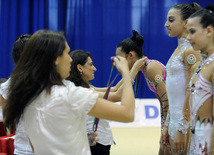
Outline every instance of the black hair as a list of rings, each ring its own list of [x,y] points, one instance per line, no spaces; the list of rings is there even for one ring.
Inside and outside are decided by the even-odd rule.
[[[85,82],[82,78],[82,76],[77,67],[78,64],[83,65],[81,66],[85,65],[89,57],[92,59],[91,53],[90,52],[86,52],[83,50],[75,50],[71,52],[70,55],[72,59],[70,75],[67,79],[68,80],[73,81],[76,86],[80,86],[88,88],[90,87],[88,83]]]
[[[13,45],[12,52],[12,58],[15,64],[17,64],[18,61],[23,51],[25,45],[30,38],[32,36],[29,34],[25,34],[23,35],[19,35],[21,36],[17,37]]]
[[[144,44],[144,37],[137,32],[138,31],[132,30],[133,36],[131,38],[127,38],[123,40],[123,41],[118,44],[117,48],[120,47],[123,49],[121,50],[127,54],[129,54],[130,51],[135,51],[135,52],[140,59],[143,55],[143,50],[142,48]]]
[[[47,93],[50,93],[51,87],[54,85],[63,85],[62,79],[56,68],[55,62],[58,56],[61,56],[66,46],[66,40],[63,34],[58,32],[47,30],[39,30],[32,35],[30,39],[25,46],[22,54],[12,73],[9,86],[7,103],[4,109],[3,115],[5,119],[4,122],[5,127],[11,128],[15,128],[15,124],[17,124],[26,106],[34,99],[45,89],[47,90]]]
[[[202,9],[200,5],[197,3],[194,2],[190,4],[181,3],[176,5],[171,8],[174,8],[180,10],[183,21],[184,20],[188,19],[192,14],[198,10]]]
[[[209,26],[212,26],[214,29],[214,5],[209,5],[205,8],[207,9],[203,9],[196,12],[190,16],[190,18],[197,17],[201,18],[200,19],[200,24],[201,24],[203,28],[205,28]]]

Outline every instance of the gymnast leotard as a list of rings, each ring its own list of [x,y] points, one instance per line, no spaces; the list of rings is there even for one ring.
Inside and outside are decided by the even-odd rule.
[[[190,150],[189,154],[194,155],[198,154],[202,155],[206,155],[208,150],[209,150],[211,141],[212,127],[211,123],[209,119],[204,119],[200,122],[200,116],[197,115],[197,113],[200,108],[208,98],[212,97],[213,93],[213,88],[212,83],[203,77],[200,71],[205,65],[210,63],[210,62],[214,61],[214,54],[212,54],[203,62],[202,66],[199,66],[198,71],[197,70],[195,74],[193,74],[192,78],[196,77],[197,81],[193,84],[191,80],[189,84],[189,85],[191,89],[190,100],[191,119],[191,123],[190,124],[192,133],[191,138]]]
[[[160,62],[156,60],[151,60],[149,59],[145,61],[145,66],[142,71],[142,73],[143,73],[146,80],[147,84],[151,91],[152,91],[156,94],[159,95],[156,87],[152,80],[149,79],[146,72],[148,64],[152,63],[153,62],[160,64],[164,70],[164,72],[163,79],[161,80],[165,81],[166,77],[166,69],[164,65]],[[164,109],[162,108],[164,108],[162,104],[161,107],[161,130],[162,132],[164,127],[165,121],[166,118],[165,118],[163,113]]]
[[[186,68],[182,55],[191,45],[188,40],[184,38],[180,38],[178,41],[178,46],[182,47],[181,48],[181,51],[176,55],[172,55],[167,63],[166,68],[167,72],[166,79],[166,88],[168,97],[169,109],[170,112],[168,116],[167,114],[166,124],[168,127],[168,133],[173,141],[178,130],[185,134],[187,133],[186,129],[188,128],[188,124],[184,122],[181,122],[184,120],[183,115],[182,113],[185,100],[186,92]]]

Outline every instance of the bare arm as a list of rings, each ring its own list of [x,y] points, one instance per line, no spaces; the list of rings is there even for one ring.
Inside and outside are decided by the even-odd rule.
[[[115,85],[117,86],[111,87],[111,90],[110,91],[112,92],[116,92],[122,84],[122,79]],[[99,87],[94,87],[97,92],[106,92],[107,88],[108,87],[101,87],[103,88]]]
[[[198,51],[194,51],[193,48],[189,48],[182,54],[186,68],[186,94],[183,109],[183,116],[178,122],[178,130],[174,140],[174,149],[175,153],[182,152],[180,151],[185,151],[187,148],[188,142],[187,142],[189,125],[190,117],[189,97],[190,95],[189,83],[191,78],[191,70],[193,65],[199,61],[200,61],[200,52]]]
[[[131,79],[135,80],[134,79],[136,78],[137,73],[143,69],[145,64],[145,62],[147,58],[148,57],[144,57],[136,61],[131,69],[130,73]]]
[[[113,89],[113,91],[110,91],[108,98],[109,101],[116,102],[121,101],[121,98],[123,90],[123,80],[124,79],[120,80],[116,86],[117,87],[112,87],[111,90]],[[146,57],[139,59],[132,68],[130,72],[130,76],[131,76],[130,80],[134,80],[138,72],[144,67],[145,61],[148,58]],[[96,89],[94,90],[97,91],[99,93],[99,97],[103,97],[107,88],[106,87],[104,92],[100,91],[102,92],[98,91],[102,89]]]
[[[184,117],[187,121],[188,123],[190,120],[190,110],[189,103],[190,91],[189,84],[191,77],[193,73],[197,67],[196,65],[200,62],[201,58],[200,52],[199,51],[195,51],[191,48],[187,49],[184,53],[184,61],[186,68],[186,94],[185,101],[183,109],[183,115]]]
[[[158,93],[158,98],[162,108],[161,111],[162,109],[162,113],[164,117],[165,118],[166,118],[168,110],[168,97],[166,91],[166,87],[164,79],[164,71],[163,67],[159,64],[155,62],[150,63],[147,67],[147,69],[146,73],[148,77],[155,85],[156,89]]]
[[[121,101],[122,91],[123,86],[122,88],[122,86],[115,92],[110,91],[109,95],[107,100],[114,102],[116,102]],[[99,97],[102,98],[103,98],[104,94],[105,96],[106,91],[104,92],[100,91],[102,92],[100,92],[96,90],[94,91],[98,93],[99,93]]]
[[[95,116],[101,118],[111,120],[123,122],[130,122],[134,120],[135,103],[134,99],[134,95],[131,82],[130,80],[130,76],[128,66],[128,64],[125,58],[119,57],[119,60],[115,60],[115,62],[116,66],[123,77],[123,89],[121,101],[121,105],[113,104],[115,103],[102,99],[103,98],[98,98],[96,103],[89,113],[89,115]]]

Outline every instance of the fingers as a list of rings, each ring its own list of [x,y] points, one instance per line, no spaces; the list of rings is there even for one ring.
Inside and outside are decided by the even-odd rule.
[[[99,134],[96,132],[93,134],[96,136]]]
[[[183,153],[185,151],[184,147],[185,149],[184,143],[174,143],[174,152],[177,153]]]
[[[95,146],[97,141],[99,141],[99,139],[95,137],[99,134],[96,132],[92,133],[94,134],[94,139],[92,143],[91,142],[90,146]]]
[[[95,146],[96,144],[96,142],[94,140],[93,143],[90,144],[90,146]]]
[[[145,61],[149,59],[145,56],[142,58],[141,59]]]

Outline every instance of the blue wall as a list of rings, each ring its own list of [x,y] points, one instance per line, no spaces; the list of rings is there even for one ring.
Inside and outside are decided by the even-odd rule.
[[[21,34],[28,33],[32,34],[39,29],[48,29],[64,31],[71,49],[83,49],[92,53],[94,64],[98,70],[95,74],[95,79],[91,82],[96,86],[106,86],[110,72],[111,66],[110,57],[114,55],[117,44],[124,39],[132,36],[131,30],[135,29],[144,36],[145,42],[143,49],[145,55],[152,59],[160,60],[165,65],[170,56],[177,45],[177,38],[172,38],[168,37],[167,31],[164,25],[167,18],[167,14],[169,9],[176,4],[181,3],[190,3],[194,1],[190,0],[0,0],[0,68],[0,77],[9,77],[13,68],[13,63],[11,57],[11,53],[12,45],[16,38]],[[148,89],[142,74],[137,94],[137,98],[155,98],[155,95]],[[203,7],[214,2],[212,0],[208,0],[204,1],[200,0],[194,0]],[[116,68],[114,70],[112,78],[117,74]],[[117,80],[121,79],[119,76]]]

